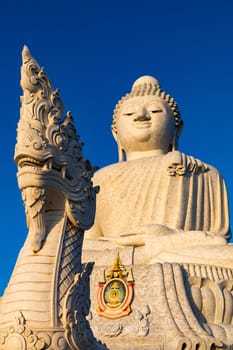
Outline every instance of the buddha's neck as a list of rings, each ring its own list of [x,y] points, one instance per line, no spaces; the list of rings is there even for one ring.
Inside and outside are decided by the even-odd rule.
[[[128,160],[132,160],[147,157],[149,157],[161,155],[168,153],[164,150],[158,149],[155,150],[144,151],[138,152],[128,152],[126,156],[127,161]]]

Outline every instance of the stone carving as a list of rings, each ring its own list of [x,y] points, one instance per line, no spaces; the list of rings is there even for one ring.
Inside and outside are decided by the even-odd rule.
[[[1,300],[0,307],[0,350],[83,350],[106,349],[106,347],[96,340],[86,319],[89,312],[89,278],[93,263],[81,264],[81,256],[84,230],[90,227],[93,223],[95,211],[95,198],[98,188],[93,186],[91,180],[94,170],[90,162],[82,157],[82,144],[77,134],[70,111],[63,118],[63,105],[58,90],[53,90],[49,78],[31,55],[26,46],[22,51],[23,62],[21,73],[21,84],[24,94],[21,98],[21,108],[15,152],[15,161],[18,167],[18,182],[23,198],[29,232],[18,258],[12,276]]]
[[[58,90],[53,90],[49,79],[25,46],[23,53],[23,63],[21,73],[21,84],[24,94],[21,99],[22,103],[15,154],[15,161],[18,167],[18,181],[24,203],[29,232],[18,258],[9,283],[0,302],[0,350],[84,350],[125,349],[127,344],[127,350],[151,349],[180,350],[195,350],[233,349],[233,256],[232,245],[226,243],[230,236],[227,197],[224,181],[216,169],[199,160],[178,151],[178,140],[183,124],[178,107],[173,98],[162,90],[157,80],[147,76],[138,79],[134,84],[130,93],[121,99],[114,110],[112,130],[118,145],[120,162],[98,171],[94,177],[94,188],[91,179],[95,169],[82,155],[82,146],[69,111],[63,118],[63,106]],[[90,229],[84,244],[83,262],[88,255],[98,262],[93,270],[93,263],[81,262],[84,230]],[[94,227],[95,199],[99,185],[100,190]],[[114,266],[109,266],[109,258],[117,255]],[[102,338],[106,345],[95,339],[92,330]],[[96,288],[99,282],[99,293],[96,299]],[[90,311],[90,298],[93,306]]]
[[[94,184],[100,186],[100,192],[97,198],[97,211],[94,225],[87,233],[84,243],[84,257],[93,256],[97,263],[92,274],[92,290],[102,271],[102,266],[107,264],[111,255],[118,249],[123,263],[127,262],[133,267],[135,282],[135,292],[131,313],[126,317],[110,322],[103,320],[100,325],[94,310],[96,296],[91,293],[93,319],[89,321],[92,328],[98,335],[101,327],[101,337],[111,349],[120,345],[124,348],[123,334],[127,335],[129,350],[150,349],[182,350],[187,349],[232,349],[233,343],[233,282],[233,246],[227,242],[231,235],[229,225],[228,200],[224,181],[218,171],[213,167],[193,157],[178,151],[178,140],[183,124],[177,104],[169,95],[163,92],[157,80],[149,76],[144,76],[135,81],[129,94],[125,95],[117,104],[113,114],[112,132],[118,146],[119,163],[108,166],[95,173],[93,180]],[[150,305],[150,320],[140,311],[142,302]],[[135,317],[139,319],[145,326],[136,332]],[[130,336],[137,333],[137,340]]]
[[[185,264],[184,267],[186,271],[188,271],[190,289],[195,309],[200,319],[204,322],[208,322],[210,328],[214,327],[213,333],[225,332],[231,334],[233,331],[228,327],[232,324],[233,318],[233,311],[232,307],[233,303],[232,297],[233,285],[233,281],[232,276],[233,270],[219,267],[215,267],[199,265]]]
[[[183,124],[177,105],[172,98],[172,106],[170,96],[162,92],[160,85],[156,79],[147,76],[138,79],[133,85],[131,92],[119,101],[114,111],[112,131],[117,142],[121,161],[126,155],[126,161],[111,165],[98,171],[94,177],[94,183],[99,185],[101,189],[98,199],[95,223],[88,233],[89,238],[99,238],[103,237],[120,245],[144,246],[139,251],[135,250],[135,261],[153,263],[154,249],[158,246],[157,238],[161,236],[167,236],[179,245],[184,242],[184,234],[188,235],[189,244],[224,244],[230,236],[227,195],[224,182],[217,170],[199,160],[178,151],[177,147],[178,139]]]
[[[92,270],[93,264],[89,263],[85,268],[81,274],[76,275],[73,283],[66,294],[64,305],[63,320],[63,324],[66,325],[65,333],[65,337],[68,343],[70,349],[104,349],[101,342],[97,342],[93,336],[90,328],[88,322],[85,317],[88,316],[90,307],[90,301],[86,289],[89,284],[89,277]]]
[[[148,305],[144,306],[141,311],[137,310],[135,313],[135,318],[137,322],[135,324],[127,325],[123,326],[118,320],[118,323],[110,323],[106,324],[106,322],[101,328],[101,321],[100,324],[98,336],[103,336],[108,338],[117,337],[144,337],[148,335],[149,329],[149,320],[148,316],[150,313],[150,309]]]
[[[31,244],[33,252],[37,252],[40,250],[42,243],[45,239],[46,235],[46,229],[44,220],[45,200],[45,189],[38,187],[27,187],[22,189],[22,197],[25,205],[25,209],[27,221],[27,226],[31,228],[31,232],[33,232],[33,235]]]
[[[94,169],[87,160],[82,157],[82,144],[76,131],[70,111],[63,117],[63,104],[58,90],[53,90],[50,82],[44,71],[31,56],[26,46],[23,51],[23,63],[21,71],[21,85],[25,94],[21,98],[21,116],[18,125],[18,131],[17,142],[15,150],[15,161],[18,166],[18,178],[19,186],[22,191],[26,209],[27,222],[32,236],[32,249],[36,252],[41,248],[46,234],[43,216],[45,186],[53,186],[61,191],[66,197],[66,214],[73,225],[83,230],[88,228],[93,224],[95,210],[94,199],[97,188],[93,189],[91,185],[90,179],[93,174]],[[29,175],[30,173],[34,174],[36,171],[37,176],[32,180]],[[40,181],[37,180],[40,175]]]
[[[52,337],[48,332],[40,332],[36,334],[30,329],[26,326],[26,321],[22,313],[23,312],[18,312],[15,317],[14,323],[13,323],[8,332],[0,332],[0,349],[5,349],[9,350],[14,349],[29,349],[33,350],[54,349],[64,350],[66,346],[66,342],[63,333],[59,332],[54,333]]]
[[[136,311],[135,316],[135,317],[138,321],[139,324],[138,327],[131,327],[129,326],[124,328],[123,335],[132,335],[134,331],[137,336],[147,336],[149,332],[149,320],[148,316],[150,313],[150,309],[148,305],[144,306],[141,311]]]
[[[134,270],[136,282],[134,300],[132,304],[132,313],[125,317],[114,320],[100,319],[93,311],[93,317],[90,323],[96,334],[107,344],[110,349],[115,349],[116,344],[123,349],[125,338],[130,349],[154,349],[154,344],[162,349],[212,349],[230,349],[233,343],[231,279],[222,281],[219,275],[219,282],[203,277],[201,284],[193,271],[202,271],[203,276],[205,270],[216,271],[220,268],[190,264],[163,263],[165,264],[156,263],[151,265],[135,265]],[[151,302],[149,307],[140,308],[141,304],[146,300]],[[95,307],[95,296],[91,295],[92,311]],[[233,270],[227,269],[229,277]],[[99,272],[98,266],[95,273]],[[221,294],[218,288],[222,289]]]

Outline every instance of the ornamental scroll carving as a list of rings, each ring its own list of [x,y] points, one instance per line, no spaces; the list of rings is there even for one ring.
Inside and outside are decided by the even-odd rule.
[[[88,263],[83,269],[82,273],[76,275],[73,283],[67,292],[66,297],[64,302],[63,317],[63,324],[66,325],[65,330],[65,336],[70,349],[101,350],[107,350],[106,346],[101,343],[96,341],[94,337],[88,322],[88,321],[84,318],[88,316],[90,308],[90,301],[89,290],[86,289],[89,285],[89,277],[91,272],[93,268],[93,263]]]
[[[22,197],[25,205],[25,209],[27,222],[27,226],[30,227],[32,236],[33,236],[31,240],[31,245],[33,252],[39,251],[42,245],[46,235],[46,227],[44,218],[45,202],[45,189],[38,187],[27,187],[22,190]]]
[[[42,332],[35,332],[27,326],[27,324],[24,315],[20,311],[16,314],[13,325],[5,332],[0,332],[0,350],[11,350],[15,349],[24,350],[28,349],[31,350],[55,350],[67,350],[67,344],[62,331],[52,332],[46,331]]]

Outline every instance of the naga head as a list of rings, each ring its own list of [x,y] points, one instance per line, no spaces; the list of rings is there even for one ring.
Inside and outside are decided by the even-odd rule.
[[[21,96],[21,103],[20,118],[17,130],[17,141],[14,158],[18,168],[17,176],[19,187],[22,192],[26,209],[28,226],[32,230],[31,224],[43,211],[44,203],[46,200],[46,192],[50,188],[54,188],[63,194],[66,202],[65,207],[66,213],[72,224],[83,230],[88,229],[93,224],[95,211],[95,196],[97,189],[92,186],[91,178],[95,169],[91,165],[89,161],[83,158],[82,153],[82,143],[76,132],[73,119],[70,112],[67,112],[63,118],[63,104],[58,90],[53,90],[51,83],[44,71],[31,55],[29,49],[25,46],[22,52],[21,85],[23,92],[23,96]],[[38,228],[39,224],[34,224],[34,231],[43,231],[45,228]],[[34,251],[38,251],[41,247],[41,242],[37,242]],[[38,232],[34,233],[38,236]]]

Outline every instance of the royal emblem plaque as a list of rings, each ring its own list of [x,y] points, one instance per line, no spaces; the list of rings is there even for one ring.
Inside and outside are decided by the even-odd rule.
[[[100,281],[98,285],[97,295],[98,305],[97,311],[99,315],[109,319],[119,318],[128,315],[131,311],[131,305],[133,298],[133,291],[134,281],[131,268],[129,273],[121,263],[120,258],[118,254],[111,269],[106,273],[104,269],[103,276],[103,281]]]

